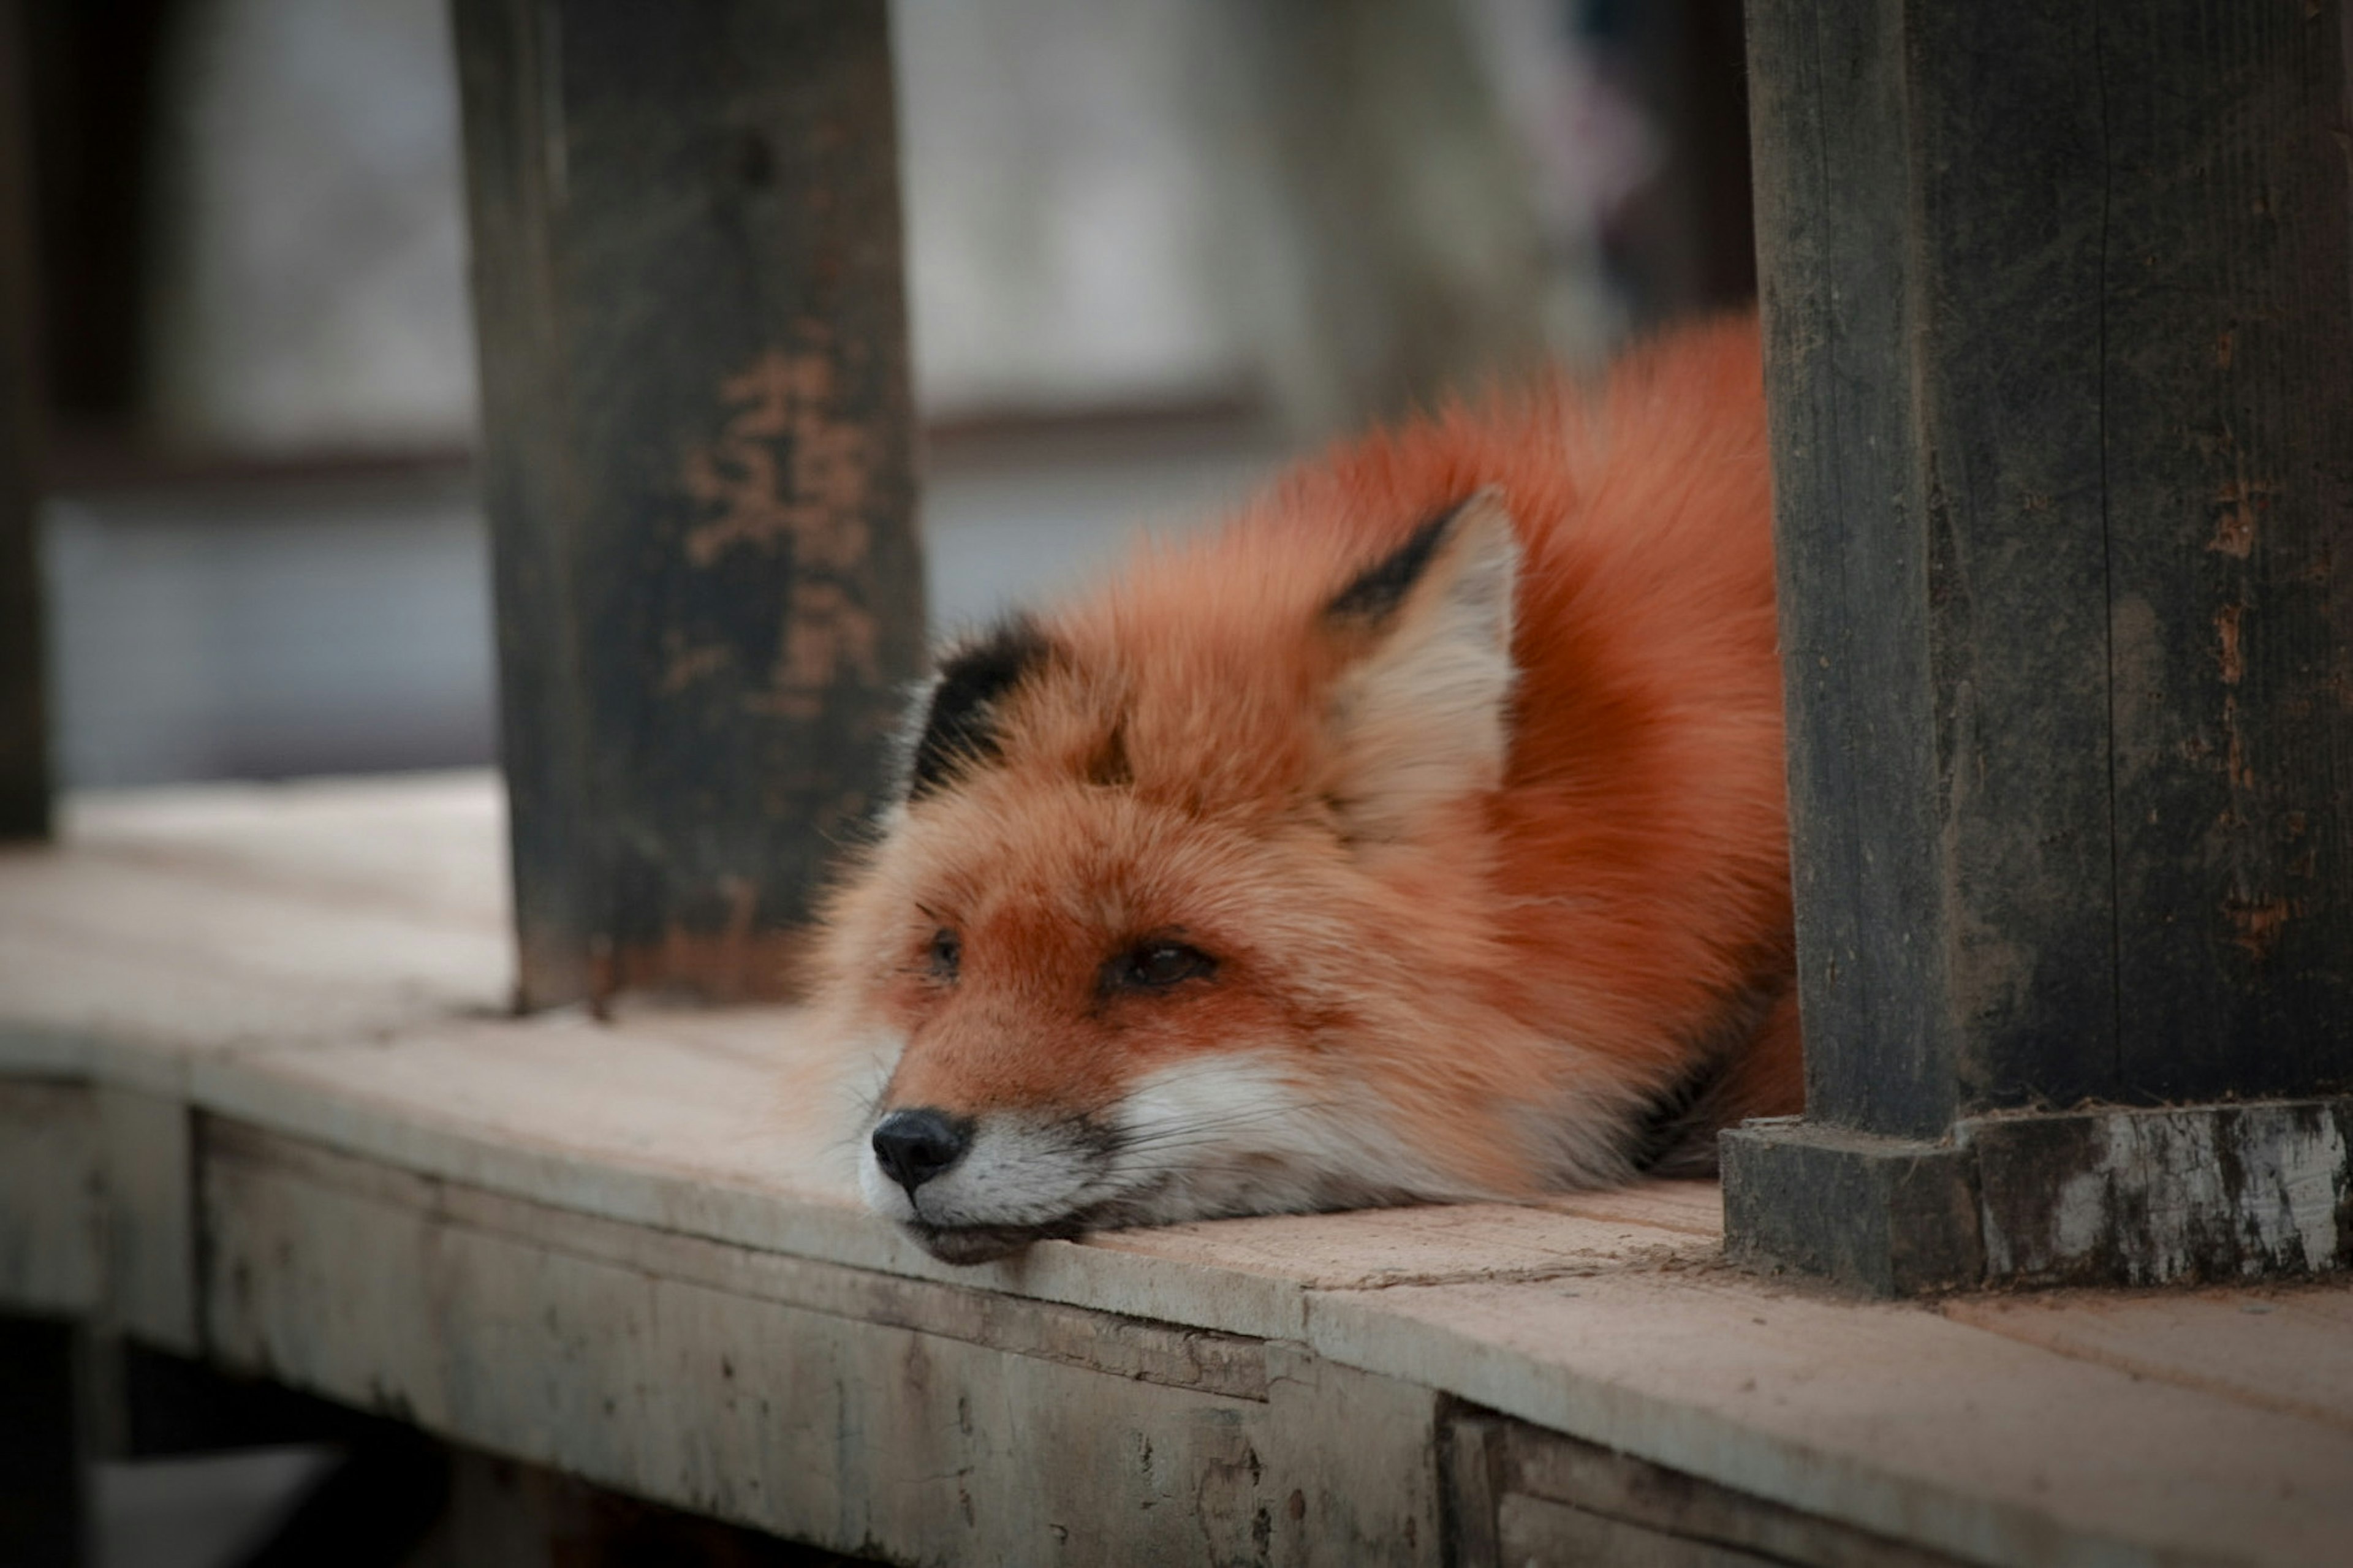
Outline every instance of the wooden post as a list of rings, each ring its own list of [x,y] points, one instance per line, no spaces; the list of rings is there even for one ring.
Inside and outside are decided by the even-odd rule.
[[[892,80],[884,0],[724,0],[672,7],[616,0],[455,0],[484,395],[487,500],[494,530],[506,770],[511,792],[522,1005],[534,1007],[640,988],[680,988],[716,997],[779,994],[823,864],[871,808],[900,692],[923,659],[921,565],[913,521]]]
[[[29,77],[22,17],[16,0],[0,0],[0,840],[47,837],[51,826],[51,788],[37,529],[39,396],[34,287],[35,259],[27,89]]]
[[[2353,163],[2347,160],[2348,18],[2344,0],[2178,0],[2126,8],[1904,5],[1895,0],[1752,0],[1749,16],[1760,262],[1775,461],[1809,1105],[1806,1120],[1727,1136],[1726,1205],[1735,1250],[1889,1291],[1999,1278],[2126,1280],[2353,1264],[2347,1150],[2353,1133]]]

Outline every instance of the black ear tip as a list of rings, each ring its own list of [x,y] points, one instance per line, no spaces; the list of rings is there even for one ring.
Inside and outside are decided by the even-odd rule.
[[[906,796],[911,802],[945,788],[963,767],[999,756],[1002,750],[999,706],[1009,693],[1054,657],[1054,646],[1034,621],[1025,616],[1016,616],[949,650],[941,659],[922,728],[910,762]]]
[[[1401,545],[1364,570],[1327,603],[1324,613],[1327,621],[1354,626],[1379,626],[1393,616],[1425,574],[1459,520],[1470,510],[1496,496],[1491,486],[1443,508],[1417,527]]]

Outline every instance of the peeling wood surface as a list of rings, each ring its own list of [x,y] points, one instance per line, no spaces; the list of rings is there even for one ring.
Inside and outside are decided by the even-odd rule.
[[[206,1352],[678,1506],[925,1561],[1034,1557],[1060,1538],[1072,1560],[1310,1562],[1320,1542],[1351,1542],[1356,1561],[1429,1561],[1435,1531],[1533,1549],[1608,1521],[1610,1541],[1836,1563],[1834,1553],[1723,1531],[1696,1500],[1667,1522],[1523,1467],[1476,1524],[1440,1507],[1441,1472],[1460,1472],[1459,1400],[1672,1472],[1752,1523],[1761,1509],[1970,1561],[2055,1564],[2173,1559],[2325,1563],[2353,1531],[2353,1388],[2334,1375],[2353,1297],[2346,1284],[2140,1297],[1957,1297],[1934,1307],[1858,1304],[1793,1292],[1722,1265],[1715,1188],[1678,1183],[1548,1202],[1223,1222],[1042,1245],[1019,1262],[952,1271],[866,1217],[848,1194],[833,1099],[857,1073],[788,1010],[467,1017],[463,975],[497,946],[476,903],[433,918],[396,875],[399,845],[470,842],[494,864],[498,817],[485,785],[378,785],[381,816],[304,786],[281,792],[327,897],[266,833],[266,809],[239,791],[70,810],[87,844],[0,861],[0,952],[16,951],[86,858],[95,889],[69,896],[82,960],[0,998],[0,1304],[82,1313],[163,1343],[201,1316]],[[211,877],[255,941],[382,942],[392,909],[481,945],[418,992],[358,973],[343,1034],[283,962],[159,919],[145,900],[160,874],[195,909]],[[225,972],[239,991],[171,1035],[171,988]],[[379,961],[395,973],[418,950],[383,942]],[[362,843],[336,850],[335,812]]]
[[[607,1484],[829,1546],[922,1563],[1009,1561],[1431,1563],[1440,1560],[1437,1501],[1426,1458],[1434,1442],[1435,1394],[1256,1342],[1188,1356],[1167,1352],[1188,1336],[1133,1321],[1006,1302],[994,1344],[975,1336],[969,1293],[934,1286],[898,1291],[903,1313],[862,1314],[758,1288],[768,1259],[710,1257],[684,1270],[607,1258],[536,1226],[521,1205],[453,1216],[382,1185],[322,1179],[319,1166],[265,1140],[231,1138],[207,1165],[208,1226],[217,1248],[209,1304],[216,1355],[231,1363],[403,1415],[438,1431]]]
[[[1772,422],[1802,993],[1812,1114],[1873,1133],[1936,1140],[1960,1116],[2031,1106],[2314,1096],[2353,1089],[2353,190],[2343,151],[2349,13],[2344,0],[2166,0],[2111,15],[2008,0],[1958,8],[1761,0],[1749,10],[1763,309]]]
[[[454,7],[484,401],[486,501],[494,537],[505,765],[513,788],[522,994],[534,1007],[664,988],[739,999],[783,994],[822,869],[874,808],[902,694],[923,661],[922,569],[914,512],[892,73],[883,0],[711,0],[683,8],[612,0],[462,0]]]
[[[2160,1110],[1994,1117],[1962,1123],[1959,1142],[1974,1155],[1981,1200],[1988,1278],[2025,1282],[2139,1284],[2316,1275],[2353,1268],[2353,1098]]]

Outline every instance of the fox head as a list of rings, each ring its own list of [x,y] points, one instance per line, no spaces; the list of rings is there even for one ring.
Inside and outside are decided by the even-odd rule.
[[[1530,1116],[1527,1076],[1489,1046],[1514,1031],[1509,946],[1492,918],[1493,809],[1512,746],[1518,541],[1501,497],[1488,490],[1386,529],[1366,550],[1362,528],[1247,530],[1148,557],[1110,591],[1055,616],[1016,618],[950,652],[917,708],[900,804],[833,903],[825,963],[834,1026],[877,1042],[892,1066],[860,1154],[864,1195],[943,1259],[972,1262],[1096,1226],[1533,1191],[1578,1157],[1556,1115]]]

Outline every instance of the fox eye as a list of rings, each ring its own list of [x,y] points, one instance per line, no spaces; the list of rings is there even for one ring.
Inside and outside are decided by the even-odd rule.
[[[942,927],[935,931],[931,941],[928,952],[930,971],[935,978],[950,981],[956,979],[960,969],[961,943],[956,932]]]
[[[1217,969],[1216,961],[1197,949],[1179,942],[1160,941],[1145,942],[1113,959],[1105,976],[1114,986],[1127,989],[1165,990],[1191,979],[1210,977]]]

